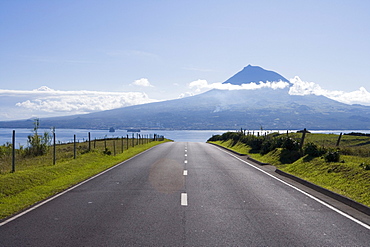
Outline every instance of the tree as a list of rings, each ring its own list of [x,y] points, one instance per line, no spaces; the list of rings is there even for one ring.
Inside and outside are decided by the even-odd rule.
[[[40,127],[40,122],[38,118],[37,117],[34,121],[33,135],[29,135],[28,138],[28,147],[26,153],[31,156],[38,156],[43,155],[48,151],[50,144],[52,138],[49,132],[45,131],[43,135],[39,135],[38,133],[39,125]]]

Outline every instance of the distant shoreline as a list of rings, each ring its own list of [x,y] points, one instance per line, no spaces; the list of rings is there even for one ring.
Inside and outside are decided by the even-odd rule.
[[[155,134],[162,135],[169,139],[179,142],[206,142],[212,135],[221,134],[230,131],[240,131],[240,129],[228,130],[158,130],[149,130],[141,129],[140,133],[127,132],[127,130],[116,129],[115,132],[109,132],[109,129],[98,130],[96,129],[64,129],[60,128],[56,130],[57,143],[73,142],[73,135],[76,135],[77,141],[82,142],[87,140],[89,131],[91,134],[91,139],[95,138],[100,139],[105,137],[109,138],[114,137],[126,137],[128,134],[131,139],[133,133],[135,136],[139,135],[153,135]],[[24,128],[0,128],[0,145],[3,145],[12,141],[12,131],[15,130],[16,134],[16,148],[19,148],[19,145],[27,146],[27,136],[32,133],[32,129]],[[365,133],[370,133],[370,130],[308,130],[312,133],[335,134],[356,132]],[[246,130],[246,131],[263,134],[266,132],[274,132],[278,131],[281,133],[286,133],[286,130],[262,130]],[[43,133],[46,131],[51,132],[51,129],[46,129],[40,128],[38,132]],[[298,130],[289,130],[289,132],[295,132]]]

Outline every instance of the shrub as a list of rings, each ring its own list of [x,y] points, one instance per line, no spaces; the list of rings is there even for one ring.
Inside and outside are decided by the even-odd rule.
[[[104,148],[106,149],[102,152],[106,155],[110,155],[113,153],[107,148]]]
[[[266,154],[273,150],[274,149],[273,147],[273,143],[271,139],[266,139],[266,140],[262,142],[260,152],[262,154]]]
[[[324,159],[325,157],[325,161],[330,162],[339,162],[340,158],[340,154],[339,150],[335,150],[337,151],[329,151],[325,154]]]
[[[208,141],[217,141],[221,140],[221,135],[213,135],[212,137],[207,140]]]
[[[249,145],[253,151],[257,151],[261,150],[262,145],[263,141],[261,138],[255,137],[253,138],[252,138],[248,141],[247,145]]]
[[[310,155],[308,156],[318,157],[326,153],[326,150],[324,148],[320,148],[314,143],[310,142],[310,143],[305,144],[303,149],[304,155]]]
[[[26,150],[26,155],[33,156],[40,156],[46,154],[50,145],[51,141],[51,136],[48,132],[44,132],[42,136],[38,134],[39,124],[39,119],[35,119],[34,124],[33,135],[29,135],[28,137],[28,141],[27,141],[29,146]]]
[[[281,148],[282,147],[284,142],[284,138],[267,138],[262,142],[261,147],[260,153],[262,154],[266,154],[272,151],[277,148]]]
[[[360,166],[362,168],[365,170],[370,170],[370,165],[369,164],[361,163]]]
[[[287,140],[286,138],[282,145],[282,148],[289,150],[299,150],[299,143],[295,141],[295,140],[291,138],[287,138]]]

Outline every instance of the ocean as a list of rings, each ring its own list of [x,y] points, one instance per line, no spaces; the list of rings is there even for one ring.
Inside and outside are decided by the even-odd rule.
[[[55,129],[56,137],[56,143],[62,143],[73,142],[74,136],[75,134],[77,142],[82,142],[88,140],[88,134],[90,131],[91,140],[107,138],[124,137],[128,134],[131,139],[133,133],[125,130],[115,130],[115,132],[109,132],[109,130],[74,129]],[[206,142],[213,135],[221,134],[227,132],[227,130],[143,130],[138,134],[143,135],[150,135],[152,138],[155,134],[160,135],[177,142]],[[15,143],[17,149],[20,145],[27,146],[27,136],[32,134],[32,129],[15,129],[16,137]],[[0,145],[12,142],[12,137],[13,129],[7,128],[0,128]],[[370,130],[316,130],[310,132],[315,133],[331,133],[335,134],[357,132],[366,133],[370,133]],[[51,129],[38,129],[40,135],[46,131],[52,133]],[[279,130],[279,133],[285,133],[287,130]],[[254,130],[255,134],[262,131]],[[134,133],[136,139],[137,133]],[[237,130],[229,130],[233,132]],[[294,132],[297,130],[292,130],[290,131]],[[272,130],[275,132],[278,130]],[[270,131],[266,130],[268,132],[272,132]]]

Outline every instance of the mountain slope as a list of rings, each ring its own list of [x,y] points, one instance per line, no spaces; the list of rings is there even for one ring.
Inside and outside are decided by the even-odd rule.
[[[130,128],[155,129],[238,129],[242,128],[251,129],[259,129],[262,125],[263,129],[348,129],[370,129],[370,107],[358,105],[351,106],[327,98],[323,96],[309,95],[303,96],[289,95],[288,89],[279,89],[263,88],[254,90],[212,90],[195,96],[179,99],[133,106],[82,115],[41,119],[41,127],[72,128],[90,128],[105,129],[112,127],[121,129]],[[285,80],[285,78],[276,73],[259,68],[247,68],[255,66],[248,66],[236,75],[245,75],[245,79],[234,76],[233,83],[245,83],[253,77],[243,73],[256,69],[259,73],[259,81],[269,81],[275,73]],[[0,122],[0,127],[32,127],[32,120]]]

